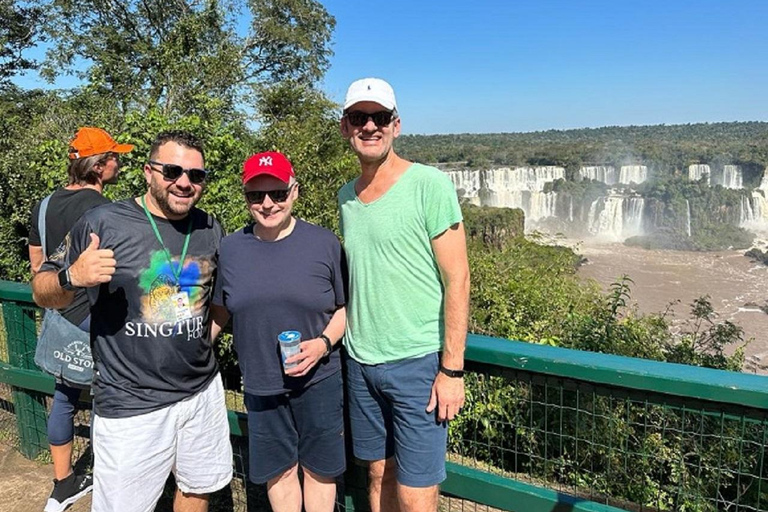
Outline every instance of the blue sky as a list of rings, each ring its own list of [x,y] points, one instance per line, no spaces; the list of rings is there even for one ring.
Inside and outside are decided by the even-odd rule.
[[[768,122],[768,1],[646,0],[579,1],[451,0],[390,0],[378,3],[326,0],[322,2],[337,21],[333,59],[322,86],[332,99],[341,102],[349,82],[362,76],[377,76],[388,80],[396,90],[405,133],[511,132],[618,125],[760,120]]]
[[[348,84],[356,78],[373,75],[388,80],[396,89],[405,133],[513,132],[618,125],[760,120],[768,122],[768,0],[591,0],[389,0],[375,3],[346,0],[320,0],[336,19],[331,66],[321,86],[334,101],[342,102]],[[41,86],[32,76],[17,81],[25,87]],[[75,79],[64,77],[56,84],[65,88],[77,84]]]

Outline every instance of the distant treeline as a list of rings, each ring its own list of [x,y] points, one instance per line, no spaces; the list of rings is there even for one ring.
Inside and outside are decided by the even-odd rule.
[[[682,171],[692,163],[730,164],[765,167],[768,163],[768,122],[728,122],[673,125],[612,127],[566,130],[554,130],[523,133],[424,135],[406,135],[399,138],[398,149],[407,158],[422,162],[448,164],[478,168],[505,165],[560,165],[572,172],[582,165],[642,163],[663,171]]]

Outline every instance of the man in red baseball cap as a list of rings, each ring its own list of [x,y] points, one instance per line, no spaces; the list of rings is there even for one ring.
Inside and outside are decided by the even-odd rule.
[[[335,479],[345,468],[342,404],[342,385],[339,354],[335,347],[343,333],[346,315],[346,300],[340,243],[331,231],[295,218],[291,212],[298,195],[298,186],[292,164],[280,152],[264,152],[252,156],[244,164],[242,178],[246,203],[254,222],[225,238],[220,249],[218,274],[211,308],[213,340],[232,315],[234,342],[243,376],[250,437],[250,479],[256,483],[267,483],[268,496],[274,510],[306,510],[329,512],[333,511],[336,490]],[[298,331],[301,337],[300,352],[282,360],[277,337],[287,331]],[[299,464],[304,474],[303,491],[298,476]]]
[[[30,218],[29,253],[32,273],[36,274],[45,259],[56,251],[73,225],[89,209],[111,202],[102,195],[104,185],[116,183],[120,166],[119,155],[130,152],[135,146],[128,144],[119,144],[103,129],[92,127],[83,127],[78,130],[69,147],[68,185],[50,194],[44,219],[40,218],[41,201],[33,207]],[[60,512],[89,492],[92,487],[92,476],[88,474],[74,474],[71,460],[74,434],[74,417],[82,387],[59,380],[56,384],[53,403],[47,425],[47,429],[54,472],[54,488],[45,508],[45,512]],[[79,290],[71,304],[59,312],[68,321],[88,332],[90,320],[88,299],[85,290]]]

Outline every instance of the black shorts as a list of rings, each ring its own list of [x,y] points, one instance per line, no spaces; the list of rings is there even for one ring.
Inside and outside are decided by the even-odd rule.
[[[278,476],[298,462],[301,466],[322,477],[333,478],[343,473],[346,468],[344,445],[343,399],[342,375],[340,371],[302,390],[278,395],[262,396],[245,393],[245,404],[248,412],[250,465],[249,477],[252,482],[262,484]]]

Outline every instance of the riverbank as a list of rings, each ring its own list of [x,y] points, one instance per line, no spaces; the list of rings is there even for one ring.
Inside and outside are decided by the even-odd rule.
[[[768,301],[768,266],[753,262],[743,255],[744,251],[695,252],[649,250],[612,243],[566,241],[559,244],[571,246],[588,260],[579,270],[579,275],[586,279],[595,279],[606,291],[620,276],[627,274],[634,282],[631,295],[632,301],[641,313],[658,313],[670,309],[673,328],[681,328],[689,318],[690,305],[698,296],[709,295],[719,320],[730,320],[744,329],[745,340],[752,340],[745,350],[747,358],[745,370],[768,374],[768,315],[758,307]]]

